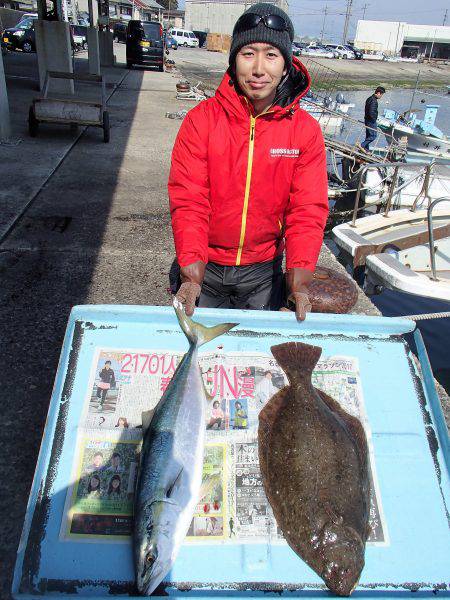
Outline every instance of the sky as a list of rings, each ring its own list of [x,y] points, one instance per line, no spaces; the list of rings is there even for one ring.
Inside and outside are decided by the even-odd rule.
[[[358,19],[362,19],[365,5],[365,19],[374,20],[401,21],[414,24],[421,24],[442,25],[446,8],[448,8],[448,13],[446,25],[450,26],[450,2],[446,0],[430,0],[426,4],[421,0],[353,0],[352,5],[349,32],[346,39],[353,39]],[[328,6],[325,22],[324,39],[340,43],[342,39],[347,0],[289,0],[289,11],[298,37],[308,36],[313,37],[320,37],[323,23],[324,9]],[[184,9],[184,0],[179,0],[179,8]]]
[[[352,5],[348,39],[353,39],[358,19],[362,19],[365,11],[365,20],[376,20],[399,21],[415,24],[443,25],[446,7],[448,10],[446,25],[450,26],[450,3],[445,0],[429,0],[428,5],[421,0],[353,0]],[[324,37],[329,41],[341,42],[347,4],[347,0],[289,0],[290,15],[293,21],[297,36],[319,36],[323,26],[324,10],[327,5],[327,15],[325,19]]]

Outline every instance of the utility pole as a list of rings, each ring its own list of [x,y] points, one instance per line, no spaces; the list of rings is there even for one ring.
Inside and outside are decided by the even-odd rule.
[[[447,19],[448,9],[447,10],[446,8],[445,13],[442,25],[444,26],[446,23]]]
[[[371,5],[368,4],[364,4],[363,9],[362,21],[363,20],[365,20],[365,16],[367,8]]]
[[[325,6],[324,11],[324,15],[322,27],[321,34],[320,42],[322,45],[323,41],[324,33],[325,29],[325,25],[327,13],[328,6]]]
[[[342,40],[342,44],[346,44],[348,30],[349,22],[351,14],[351,9],[353,1],[354,0],[347,0],[347,6],[345,19],[343,35]]]

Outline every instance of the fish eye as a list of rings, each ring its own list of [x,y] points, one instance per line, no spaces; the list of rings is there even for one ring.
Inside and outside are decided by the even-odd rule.
[[[155,557],[151,554],[150,553],[146,555],[146,562],[150,564],[151,564],[155,561]]]

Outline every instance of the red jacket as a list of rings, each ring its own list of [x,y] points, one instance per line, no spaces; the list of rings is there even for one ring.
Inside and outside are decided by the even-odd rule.
[[[287,268],[300,267],[314,271],[323,239],[323,231],[328,213],[326,156],[323,138],[318,122],[299,106],[299,100],[309,89],[310,79],[305,67],[295,58],[296,75],[291,86],[291,97],[277,103],[265,113],[254,117],[249,101],[235,90],[226,73],[214,97],[202,102],[188,113],[181,126],[173,149],[169,185],[171,218],[178,262],[182,267],[199,260],[224,265],[246,265],[272,260],[283,252],[285,242]]]

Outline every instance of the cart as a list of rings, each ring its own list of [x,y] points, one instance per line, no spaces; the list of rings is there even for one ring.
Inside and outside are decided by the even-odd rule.
[[[106,94],[104,77],[100,75],[82,74],[48,71],[45,79],[43,97],[34,99],[30,107],[28,123],[30,136],[37,137],[40,123],[58,123],[70,125],[71,129],[76,129],[78,125],[84,125],[100,127],[103,129],[103,139],[106,144],[110,141],[110,131],[109,114],[106,108]],[[101,103],[70,98],[52,98],[48,97],[50,79],[62,79],[86,82],[101,83]]]

